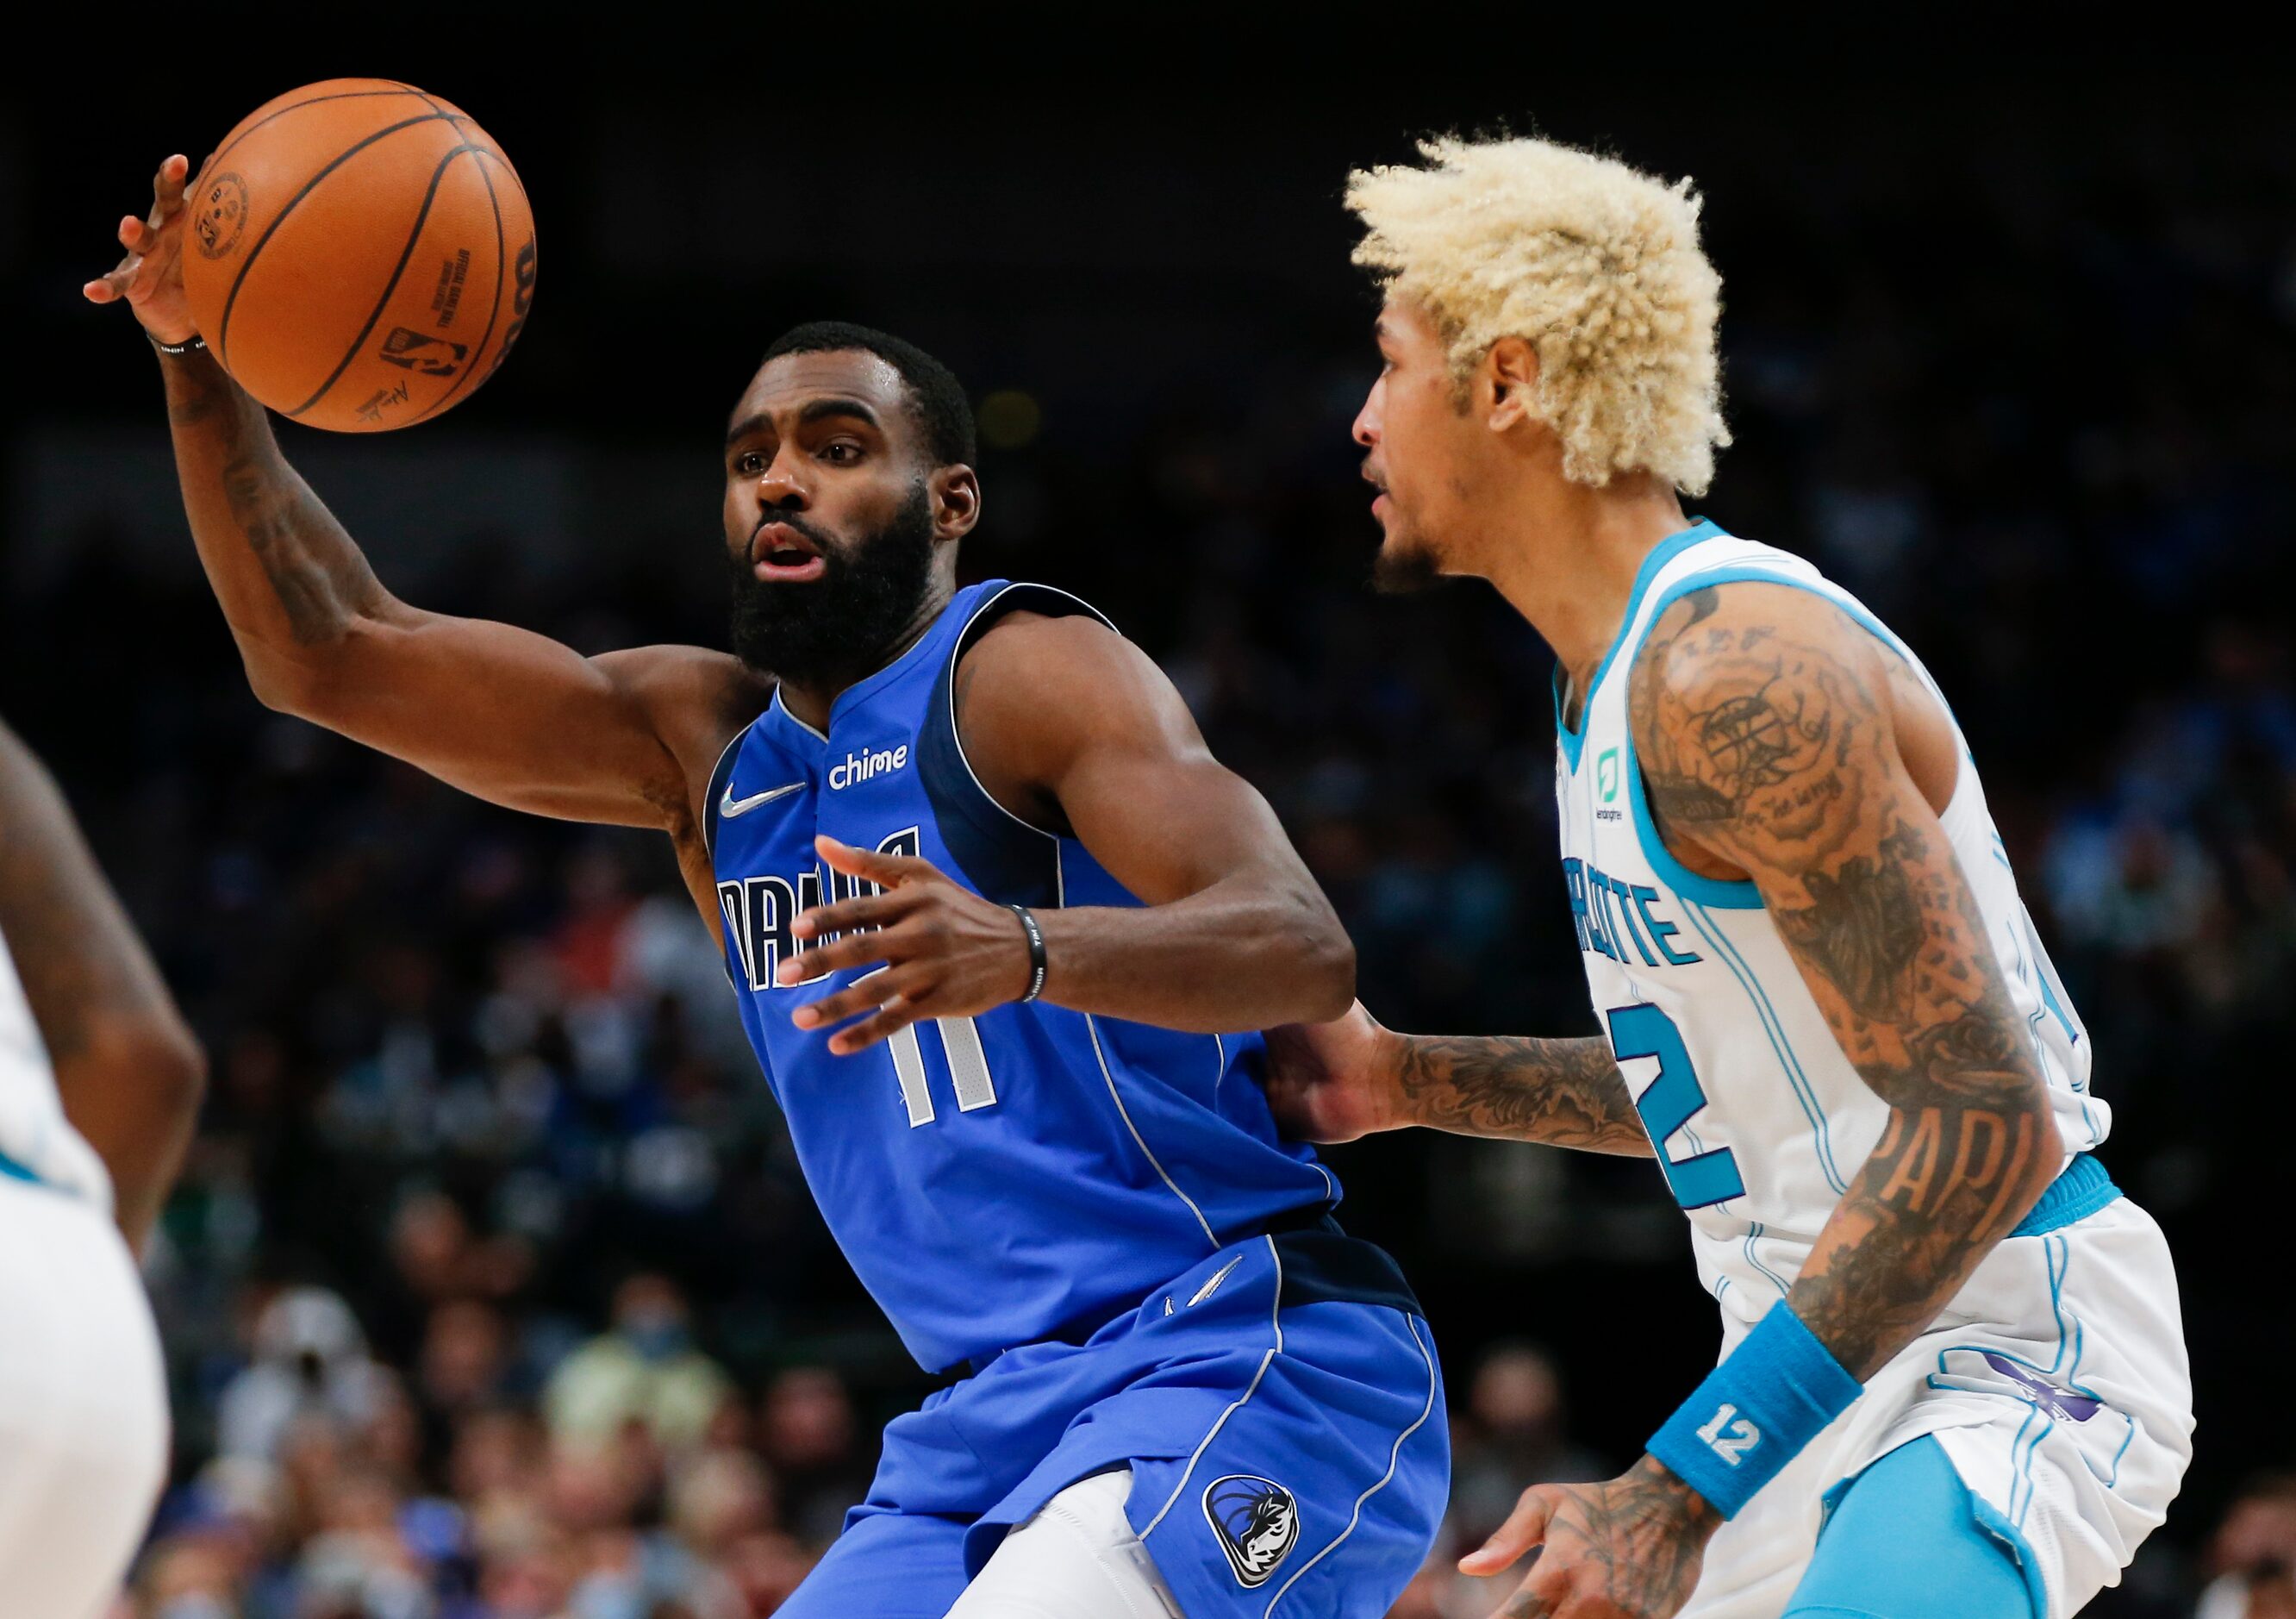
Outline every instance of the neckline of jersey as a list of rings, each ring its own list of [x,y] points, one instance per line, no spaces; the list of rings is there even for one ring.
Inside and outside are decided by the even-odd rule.
[[[1584,744],[1586,725],[1604,678],[1631,633],[1643,604],[1659,572],[1686,549],[1707,539],[1725,537],[1725,532],[1710,520],[1699,516],[1685,529],[1669,536],[1646,555],[1637,571],[1620,626],[1579,702],[1579,725],[1576,729],[1566,722],[1564,703],[1564,671],[1558,661],[1551,680],[1557,735],[1571,773],[1576,775]]]
[[[832,729],[840,713],[850,703],[861,701],[895,678],[939,640],[957,605],[983,588],[978,585],[955,591],[933,620],[897,658],[841,691],[832,701],[828,719]],[[767,709],[806,739],[807,744],[816,749],[826,749],[829,736],[797,717],[786,705],[778,681]]]

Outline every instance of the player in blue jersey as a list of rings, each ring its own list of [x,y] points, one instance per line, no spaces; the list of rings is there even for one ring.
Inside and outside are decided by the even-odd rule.
[[[1406,1122],[1652,1157],[1689,1220],[1701,1277],[1722,1314],[1724,1358],[1615,1482],[1535,1488],[1466,1570],[1495,1576],[1544,1545],[1504,1613],[1535,1619],[2065,1619],[2119,1574],[2165,1514],[2191,1456],[2191,1387],[2167,1242],[2097,1160],[2111,1111],[2089,1089],[2091,1044],[2024,908],[1970,748],[1934,679],[1886,625],[1805,561],[1685,514],[1677,493],[1703,494],[1723,431],[1715,340],[1720,282],[1698,243],[1696,197],[1608,159],[1529,139],[1427,144],[1428,164],[1357,174],[1349,198],[1369,228],[1357,256],[1385,281],[1378,375],[1355,425],[1383,537],[1378,571],[1391,584],[1461,574],[1488,579],[1554,649],[1561,884],[1603,1035],[1572,1040],[1395,1036],[1365,1016],[1281,1039],[1275,1092],[1303,1131],[1325,1141]]]
[[[855,326],[808,325],[779,339],[734,408],[724,448],[724,539],[734,584],[734,653],[659,646],[587,657],[521,629],[427,613],[397,600],[279,453],[263,413],[194,342],[177,273],[184,162],[164,166],[152,216],[121,232],[130,255],[90,296],[127,301],[159,345],[183,491],[198,548],[259,696],[498,802],[549,815],[663,829],[726,957],[742,1017],[832,1234],[922,1366],[965,1375],[889,1429],[878,1476],[834,1548],[782,1612],[794,1619],[1383,1614],[1431,1546],[1448,1483],[1440,1378],[1424,1321],[1392,1262],[1332,1220],[1339,1188],[1310,1149],[1279,1142],[1260,1087],[1261,1026],[1339,1015],[1352,993],[1353,950],[1264,801],[1210,757],[1177,694],[1154,665],[1073,597],[1034,586],[955,586],[958,547],[981,513],[970,407],[949,372],[906,342]]]

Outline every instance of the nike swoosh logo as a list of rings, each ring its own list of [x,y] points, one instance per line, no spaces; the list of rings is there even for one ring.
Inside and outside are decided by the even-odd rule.
[[[1201,1286],[1188,1302],[1188,1307],[1193,1308],[1208,1299],[1222,1284],[1227,1277],[1242,1262],[1243,1255],[1240,1254],[1231,1260]]]
[[[719,807],[721,817],[729,818],[745,814],[764,804],[803,789],[808,783],[800,780],[739,800],[734,798],[730,784],[724,793]]]

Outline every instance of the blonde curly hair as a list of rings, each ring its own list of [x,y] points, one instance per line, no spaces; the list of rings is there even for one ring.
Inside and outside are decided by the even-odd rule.
[[[1716,449],[1731,442],[1721,410],[1716,336],[1721,283],[1697,239],[1701,201],[1686,177],[1670,185],[1611,159],[1532,137],[1473,142],[1446,136],[1420,144],[1427,166],[1388,165],[1350,174],[1345,201],[1368,229],[1353,255],[1389,292],[1424,308],[1443,337],[1461,388],[1495,341],[1513,335],[1530,343],[1539,364],[1534,410],[1562,441],[1565,477],[1599,488],[1618,473],[1649,472],[1694,497],[1711,483]]]

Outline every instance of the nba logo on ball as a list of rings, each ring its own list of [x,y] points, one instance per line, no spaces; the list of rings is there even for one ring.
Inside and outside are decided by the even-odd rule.
[[[1283,1486],[1262,1476],[1236,1475],[1218,1478],[1207,1487],[1202,1499],[1204,1512],[1239,1582],[1249,1590],[1265,1584],[1295,1545],[1299,1536],[1299,1515],[1295,1497]]]

